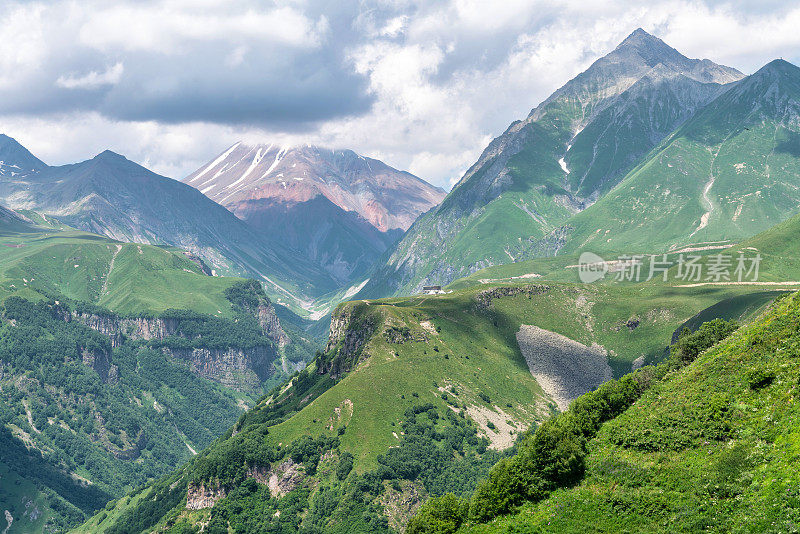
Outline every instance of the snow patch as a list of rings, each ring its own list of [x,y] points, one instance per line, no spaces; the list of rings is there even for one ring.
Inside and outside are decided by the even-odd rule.
[[[288,150],[288,148],[282,147],[277,153],[274,161],[262,176],[262,179],[267,177],[275,168],[280,162],[283,158]]]
[[[562,171],[567,174],[571,173],[570,172],[567,167],[567,165],[564,158],[563,157],[559,159],[558,162],[561,167]]]
[[[343,300],[351,297],[358,293],[366,284],[369,280],[371,279],[367,278],[359,284],[352,286],[347,290],[343,296]]]
[[[226,159],[230,154],[234,150],[239,146],[240,146],[241,142],[237,142],[221,155],[217,158],[204,169],[193,178],[186,183],[193,183],[198,180],[213,168]]]

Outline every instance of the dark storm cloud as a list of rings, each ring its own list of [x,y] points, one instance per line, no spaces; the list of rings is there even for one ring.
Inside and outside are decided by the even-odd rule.
[[[251,18],[235,12],[220,13],[231,17],[227,31],[219,31],[214,17],[169,21],[164,31],[175,29],[177,37],[147,36],[141,37],[132,30],[129,38],[105,32],[104,21],[77,23],[70,33],[79,35],[69,46],[53,46],[37,59],[36,68],[21,69],[18,78],[0,85],[0,112],[7,114],[38,114],[95,111],[111,119],[128,120],[153,120],[166,123],[205,122],[302,129],[321,121],[363,114],[369,110],[373,102],[366,77],[355,72],[346,57],[346,50],[356,36],[351,27],[359,14],[359,5],[342,3],[334,16],[321,13],[321,6],[307,5],[303,11],[273,6],[274,11],[262,17],[274,27],[253,28],[256,11]],[[141,16],[144,23],[158,24],[158,3],[151,2],[129,10],[133,17]],[[54,4],[41,8],[36,17],[46,27],[49,18],[63,16],[64,7]],[[107,24],[122,23],[120,14],[107,15]],[[56,31],[49,44],[69,38]],[[280,25],[301,25],[297,31]],[[152,16],[146,10],[156,10]]]

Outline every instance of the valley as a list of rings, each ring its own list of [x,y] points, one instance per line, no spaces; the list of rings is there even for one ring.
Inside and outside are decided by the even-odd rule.
[[[107,149],[77,163],[48,165],[12,137],[0,136],[0,534],[79,533],[128,534],[452,534],[516,532],[793,532],[800,517],[795,475],[800,303],[800,68],[778,58],[743,72],[708,59],[692,59],[640,27],[612,46],[592,33],[564,77],[501,133],[473,132],[483,151],[443,155],[444,148],[466,143],[461,127],[479,119],[478,110],[454,109],[444,130],[425,121],[468,85],[510,68],[497,64],[477,78],[442,62],[456,42],[393,57],[406,34],[427,35],[432,25],[408,26],[410,14],[376,25],[383,12],[365,6],[360,16],[288,22],[280,31],[258,19],[259,47],[239,46],[218,61],[233,80],[244,70],[268,86],[266,65],[247,63],[260,47],[291,46],[280,73],[305,72],[299,89],[287,78],[281,94],[254,100],[239,86],[219,101],[239,109],[231,119],[112,119],[131,126],[130,147],[138,162]],[[340,100],[336,79],[300,111],[286,103],[301,96],[340,57],[365,80],[363,109],[311,117],[314,110]],[[54,85],[89,99],[103,92],[110,106],[138,63],[128,58],[104,73],[60,74]],[[327,52],[327,35],[343,25],[384,46],[325,55],[324,67],[293,67],[299,49]],[[166,107],[173,112],[194,106],[221,66],[192,77],[192,90]],[[177,71],[138,87],[134,113],[178,81]],[[388,90],[401,113],[407,147],[392,146],[396,118],[382,100]],[[414,83],[458,78],[445,99]],[[458,61],[498,61],[478,42]],[[521,68],[529,36],[519,35],[514,46],[523,77],[546,72]],[[162,61],[189,52],[164,37]],[[259,115],[268,99],[295,121]],[[41,154],[63,162],[65,156],[40,139]],[[161,33],[175,39],[179,30],[142,34],[134,49]],[[544,40],[536,45],[568,58],[569,52]],[[180,26],[194,35],[203,24],[185,19]],[[386,113],[386,121],[361,122],[366,113]],[[505,100],[518,88],[511,82],[495,95]],[[303,6],[276,8],[275,21]],[[398,74],[410,64],[420,71],[406,80]],[[359,151],[339,148],[343,138]],[[217,53],[213,42],[200,55]]]

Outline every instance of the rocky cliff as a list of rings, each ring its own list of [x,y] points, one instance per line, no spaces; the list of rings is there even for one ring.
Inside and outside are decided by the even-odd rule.
[[[262,382],[272,374],[272,363],[274,359],[274,351],[267,347],[258,345],[251,348],[242,348],[230,347],[225,349],[205,348],[162,348],[163,352],[174,358],[188,362],[191,370],[197,375],[219,383],[224,386],[239,391],[258,391]]]
[[[378,318],[369,312],[367,303],[359,303],[341,306],[332,315],[329,339],[325,350],[326,358],[319,363],[318,372],[322,374],[329,374],[335,381],[354,368],[359,362],[369,357],[369,354],[364,351],[364,347],[376,330],[379,322]]]
[[[198,346],[179,346],[174,343],[157,344],[164,353],[173,358],[187,362],[191,370],[199,376],[215,381],[227,387],[240,391],[258,391],[262,382],[272,374],[272,364],[277,355],[275,348],[268,343],[254,344],[242,339],[241,346],[203,346],[202,339],[193,338],[182,331],[182,320],[178,317],[121,317],[109,312],[72,310],[62,305],[55,305],[53,309],[55,314],[66,322],[76,321],[108,337],[112,347],[119,347],[127,340],[153,342],[167,341],[178,339],[198,342]],[[267,299],[261,299],[249,310],[257,320],[262,335],[280,348],[290,342],[271,304]],[[94,351],[84,351],[83,363],[95,369],[106,382],[116,381],[117,369],[111,362],[111,355]]]

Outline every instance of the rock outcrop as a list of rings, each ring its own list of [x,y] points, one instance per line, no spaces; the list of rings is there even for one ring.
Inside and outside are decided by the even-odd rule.
[[[290,339],[283,329],[281,325],[275,309],[269,301],[265,299],[259,305],[255,313],[260,327],[265,336],[273,340],[280,347],[284,347],[290,343]]]
[[[118,366],[111,363],[111,354],[104,350],[83,348],[81,352],[81,356],[83,364],[94,369],[104,382],[114,384],[118,382]]]
[[[329,374],[335,381],[356,367],[360,361],[369,357],[364,351],[364,346],[374,333],[377,327],[378,319],[365,310],[366,304],[345,305],[335,311],[332,317],[329,338],[325,351],[328,358],[319,363],[319,374]]]
[[[264,483],[264,480],[268,484],[272,497],[280,497],[296,489],[303,482],[305,475],[300,465],[295,463],[290,458],[279,464],[271,468],[267,473],[257,477],[251,474],[258,482]]]
[[[217,485],[208,485],[202,484],[198,485],[190,484],[187,491],[187,499],[186,508],[189,510],[199,510],[213,507],[216,502],[222,499],[226,496],[226,491]]]
[[[240,391],[257,391],[262,381],[270,376],[273,353],[266,346],[256,346],[248,349],[230,347],[226,349],[196,348],[161,348],[164,352],[173,358],[188,362],[192,372],[204,378],[215,381],[226,387]]]

